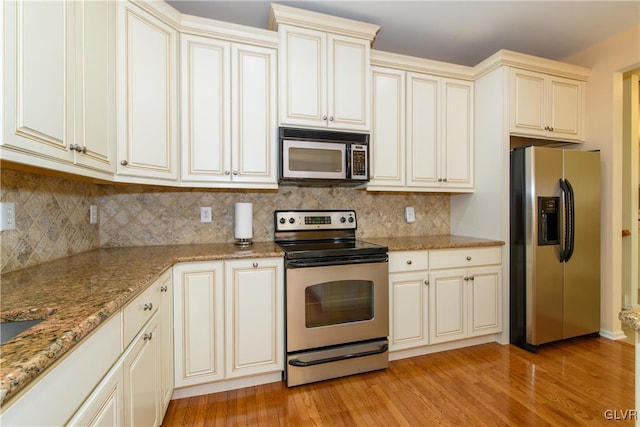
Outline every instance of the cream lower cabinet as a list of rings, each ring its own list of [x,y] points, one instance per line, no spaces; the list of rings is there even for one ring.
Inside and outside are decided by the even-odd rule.
[[[511,134],[541,138],[574,141],[584,141],[585,95],[585,82],[521,69],[513,68],[511,72]]]
[[[283,370],[284,340],[284,283],[283,262],[281,258],[265,258],[244,260],[179,263],[174,266],[175,372],[175,387],[182,387],[208,383],[221,380]]]
[[[475,248],[430,251],[429,296],[429,308],[430,344],[441,343],[469,337],[496,333],[502,330],[501,324],[502,312],[501,302],[502,286],[501,247],[483,249]]]
[[[172,360],[173,332],[171,280],[171,270],[168,270],[153,284],[123,309],[123,325],[125,350],[113,366],[67,424],[71,426],[114,426],[129,425],[160,426],[173,391],[173,367]]]
[[[205,183],[225,187],[240,186],[244,187],[273,188],[277,187],[277,121],[276,50],[272,49],[235,43],[189,34],[181,36],[181,97],[183,106],[181,113],[181,181],[185,183]]]
[[[402,251],[389,253],[389,272],[390,329],[389,344],[390,352],[423,346],[429,344],[429,329],[428,325],[429,319],[429,292],[428,251]]]

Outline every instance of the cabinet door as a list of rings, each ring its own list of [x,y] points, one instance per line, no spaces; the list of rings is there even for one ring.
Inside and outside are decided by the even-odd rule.
[[[74,32],[74,4],[69,2],[50,2],[17,1],[3,2],[4,14],[4,88],[4,128],[2,144],[46,157],[58,159],[71,163],[75,157],[69,148],[73,141],[73,95],[75,78],[73,62]]]
[[[584,117],[584,102],[583,98],[584,90],[584,82],[556,77],[550,77],[549,82],[549,117],[548,122],[551,129],[550,136],[552,138],[575,140],[579,141],[584,139],[584,126],[582,118]]]
[[[442,111],[441,160],[441,172],[438,177],[441,181],[442,186],[446,188],[473,188],[473,182],[473,93],[473,82],[449,79],[442,79]]]
[[[118,174],[166,180],[177,180],[177,53],[176,49],[177,31],[162,21],[130,3],[122,2],[119,7],[118,25],[119,29],[118,60],[119,64],[118,79],[118,101],[119,107],[118,130]]]
[[[430,288],[429,303],[430,343],[437,343],[445,342],[467,337],[467,318],[466,283],[467,283],[465,270],[440,270],[430,272],[429,277]]]
[[[173,269],[174,299],[174,311],[175,387],[181,387],[206,383],[224,378],[224,305],[223,294],[224,266],[223,262],[204,262],[200,263],[186,263],[176,264]]]
[[[534,136],[544,137],[547,133],[544,127],[548,126],[545,115],[545,76],[541,74],[513,68],[511,78],[511,91],[512,95],[511,106],[511,132]]]
[[[440,147],[438,142],[440,137],[440,111],[439,91],[440,79],[432,76],[414,73],[407,73],[407,158],[407,187],[428,187],[439,186],[440,168],[439,160],[441,156]]]
[[[501,331],[502,305],[501,300],[502,289],[501,284],[502,282],[500,265],[470,269],[468,275],[470,277],[469,296],[469,336],[481,335],[499,332]]]
[[[124,378],[124,406],[125,410],[124,425],[131,426],[160,426],[162,419],[160,415],[160,391],[159,364],[160,340],[158,336],[158,319],[156,313],[144,329],[132,344],[128,353],[125,357],[123,362]]]
[[[75,114],[76,138],[75,143],[80,151],[76,151],[76,163],[92,168],[111,173],[115,173],[115,133],[116,129],[115,112],[115,101],[116,97],[115,86],[115,23],[116,3],[105,1],[72,2],[76,8],[76,47],[75,52],[77,72],[75,91],[76,100]]]
[[[124,425],[123,370],[122,364],[120,361],[105,377],[98,386],[66,425],[75,426],[97,426],[104,427],[109,426],[116,427]]]
[[[231,169],[230,80],[230,43],[192,35],[182,35],[181,40],[181,91],[182,101],[181,112],[182,116],[181,127],[181,181],[220,181],[227,182],[231,180]]]
[[[372,67],[372,93],[373,109],[372,114],[371,157],[370,162],[371,166],[369,187],[385,186],[394,187],[404,187],[406,182],[405,153],[405,72],[397,70],[378,67]]]
[[[281,258],[225,261],[226,303],[226,378],[283,370],[284,350],[284,283],[283,262]]]
[[[395,273],[390,275],[389,291],[390,311],[390,333],[389,342],[390,351],[400,350],[429,344],[428,309],[428,271],[407,273]]]
[[[232,102],[230,107],[232,111],[231,141],[232,161],[232,181],[240,183],[246,182],[257,183],[277,184],[277,143],[278,139],[276,89],[276,51],[272,49],[234,44],[232,48]]]
[[[158,282],[157,287],[161,295],[160,301],[159,314],[160,352],[160,374],[161,396],[161,404],[160,409],[162,418],[172,396],[174,388],[173,339],[174,324],[173,321],[173,293],[172,270],[168,270],[160,278]]]
[[[280,98],[280,123],[290,125],[327,126],[327,90],[326,86],[327,78],[326,56],[327,45],[326,34],[318,31],[283,25],[279,25],[279,84],[281,93]]]
[[[328,127],[364,131],[369,130],[370,100],[370,43],[366,40],[332,34],[328,34],[328,55],[327,68],[328,108],[326,112],[328,116]]]

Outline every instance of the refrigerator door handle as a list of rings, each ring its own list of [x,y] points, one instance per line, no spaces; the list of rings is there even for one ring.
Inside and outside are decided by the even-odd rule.
[[[560,187],[563,193],[564,203],[564,215],[565,219],[564,224],[564,238],[563,247],[560,254],[560,262],[568,262],[572,256],[574,249],[575,228],[574,195],[573,188],[568,180],[564,179],[560,179],[559,182]]]

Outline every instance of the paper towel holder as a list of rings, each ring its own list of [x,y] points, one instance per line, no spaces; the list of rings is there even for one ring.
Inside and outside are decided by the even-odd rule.
[[[245,247],[253,244],[253,242],[251,238],[235,238],[236,241],[233,243],[236,245],[238,245],[242,247]]]
[[[253,238],[252,222],[253,210],[253,203],[235,203],[234,228],[234,234],[235,244],[242,247],[246,247],[253,244],[252,240]]]

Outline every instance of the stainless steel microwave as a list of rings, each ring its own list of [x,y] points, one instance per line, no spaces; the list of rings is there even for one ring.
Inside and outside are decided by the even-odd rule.
[[[362,185],[369,181],[369,134],[280,127],[279,132],[279,151],[280,155],[279,174],[279,183],[284,184],[309,185]]]

